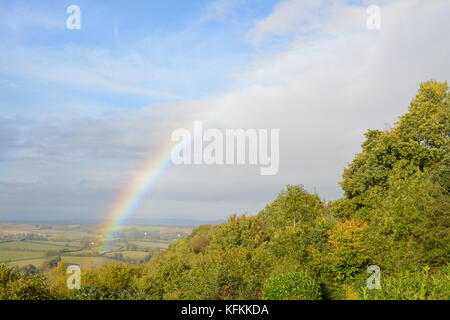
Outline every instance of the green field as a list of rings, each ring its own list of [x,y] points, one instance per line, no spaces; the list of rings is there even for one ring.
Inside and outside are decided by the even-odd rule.
[[[85,257],[65,256],[61,256],[62,260],[69,264],[74,264],[78,265],[83,268],[94,267],[100,266],[102,264],[106,262],[115,262],[115,260],[110,259],[103,257]]]
[[[64,241],[66,240],[58,241],[49,240],[47,241],[33,241],[36,242],[42,242],[51,245],[61,246],[68,247],[79,248],[80,246],[80,241],[74,240],[76,241]]]
[[[131,250],[134,251],[152,251],[157,250],[164,249],[168,248],[169,244],[169,242],[150,241],[138,240],[132,240],[128,241],[117,241],[113,243],[110,247],[110,251],[123,250],[128,250],[130,246],[136,246],[136,248]]]
[[[132,225],[122,227],[114,238],[109,240],[101,245],[98,239],[101,239],[103,227],[101,225],[87,224],[62,225],[58,224],[34,224],[0,223],[0,262],[6,262],[20,267],[30,264],[40,267],[46,261],[62,254],[61,258],[68,263],[82,265],[86,267],[99,265],[106,261],[117,261],[117,254],[120,254],[120,260],[135,263],[139,263],[152,254],[168,248],[169,244],[179,238],[188,235],[193,228],[185,227]]]
[[[23,251],[0,251],[0,262],[10,262],[20,260],[24,260],[42,257],[44,257],[45,253],[46,252],[42,252],[36,251],[37,252]]]
[[[143,259],[150,254],[148,253],[150,252],[140,251],[114,251],[106,254],[105,253],[105,257],[109,257],[113,258],[115,254],[122,254],[124,259],[131,259],[138,260]]]
[[[51,241],[29,241],[18,241],[0,242],[0,251],[7,250],[15,250],[34,251],[38,251],[61,250],[65,249],[70,250],[75,250],[80,247],[74,246],[66,246],[64,242],[59,243],[54,241],[50,242]]]
[[[168,247],[169,243],[165,242],[147,241],[141,241],[135,240],[137,241],[132,241],[132,243],[136,244],[137,247],[143,249],[149,248],[150,249],[158,248],[165,249]]]
[[[88,248],[64,253],[65,256],[92,256],[92,255],[97,253],[98,255],[98,248],[94,247],[95,248]]]
[[[114,260],[102,257],[85,257],[65,256],[61,256],[61,259],[65,262],[69,264],[73,264],[78,265],[82,268],[98,267],[99,266],[106,262],[117,262]],[[9,262],[10,265],[14,266],[23,267],[27,265],[31,264],[38,267],[42,265],[46,259],[44,258],[38,258],[36,259],[29,259],[17,261]]]
[[[75,243],[71,246],[64,242],[48,241],[20,240],[14,240],[10,241],[6,241],[0,242],[0,262],[6,262],[27,260],[31,259],[40,258],[45,258],[47,253],[50,251],[54,251],[56,252],[66,250],[78,250],[81,248],[74,245]]]

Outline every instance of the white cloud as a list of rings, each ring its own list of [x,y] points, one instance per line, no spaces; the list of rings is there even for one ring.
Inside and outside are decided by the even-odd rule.
[[[120,57],[114,57],[110,51],[91,48],[87,49],[69,44],[61,50],[52,50],[41,48],[34,48],[31,53],[27,49],[15,48],[8,50],[1,50],[0,59],[9,63],[0,65],[0,72],[6,75],[11,75],[34,81],[67,86],[87,91],[102,92],[113,92],[121,94],[127,94],[160,99],[174,98],[174,95],[156,86],[158,82],[169,77],[167,70],[156,66],[142,56],[136,53],[126,54]]]
[[[294,33],[307,32],[313,28],[313,24],[318,18],[319,9],[323,7],[323,0],[285,0],[279,2],[275,7],[273,12],[268,16],[256,21],[253,29],[248,33],[248,37],[251,42],[258,43],[271,36],[282,36]]]
[[[199,22],[204,23],[211,21],[225,22],[233,16],[233,11],[238,3],[244,0],[212,0],[207,6],[204,14],[200,17]]]

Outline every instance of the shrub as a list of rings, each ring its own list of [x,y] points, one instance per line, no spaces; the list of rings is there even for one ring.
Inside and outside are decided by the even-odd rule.
[[[46,276],[39,272],[33,274],[27,275],[15,271],[5,264],[0,264],[0,300],[45,300],[54,298],[48,288]]]
[[[381,278],[381,290],[368,290],[364,285],[360,287],[360,297],[365,300],[446,300],[450,299],[450,266],[435,270],[431,270],[427,266],[420,268],[418,267],[414,270],[405,270],[401,272],[386,275]]]
[[[303,272],[292,272],[274,276],[268,279],[263,289],[263,298],[267,300],[292,300],[296,299],[301,300],[320,300],[322,295],[321,294],[320,286],[315,279]]]

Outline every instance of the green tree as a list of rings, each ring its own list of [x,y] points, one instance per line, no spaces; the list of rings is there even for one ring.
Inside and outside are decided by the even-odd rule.
[[[376,208],[379,202],[386,194],[388,187],[388,180],[390,175],[395,174],[397,179],[407,179],[418,172],[428,172],[435,168],[448,155],[450,143],[450,109],[448,87],[447,83],[440,83],[432,80],[422,83],[418,93],[411,103],[408,113],[401,117],[396,127],[389,131],[369,130],[366,134],[366,140],[362,145],[362,150],[344,171],[343,178],[341,185],[345,193],[345,198],[341,199],[334,204],[334,213],[340,217],[348,217],[355,214],[364,217],[368,210]]]

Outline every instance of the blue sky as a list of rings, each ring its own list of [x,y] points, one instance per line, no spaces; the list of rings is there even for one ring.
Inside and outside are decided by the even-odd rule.
[[[441,40],[450,38],[450,2],[446,0],[366,0],[352,1],[330,0],[283,0],[127,1],[115,0],[35,1],[0,0],[0,219],[64,219],[105,217],[110,206],[133,177],[140,174],[141,164],[159,153],[161,144],[167,144],[174,129],[201,119],[198,115],[209,114],[208,126],[218,128],[280,128],[280,170],[277,176],[261,177],[257,168],[242,166],[172,167],[164,173],[134,214],[135,218],[161,218],[222,219],[234,212],[255,214],[274,198],[287,184],[304,184],[307,189],[327,200],[336,199],[342,195],[339,183],[343,169],[359,150],[366,129],[389,127],[405,112],[420,82],[433,78],[441,81],[450,80],[450,42]],[[81,8],[81,30],[68,30],[66,8],[73,3]],[[381,11],[381,30],[369,30],[366,25],[368,5],[378,5]]]
[[[232,86],[231,76],[234,69],[249,61],[255,49],[243,37],[244,31],[250,27],[252,21],[270,13],[275,1],[230,1],[228,5],[215,6],[209,1],[77,1],[76,5],[81,8],[82,30],[68,30],[65,26],[68,15],[65,10],[74,1],[3,1],[0,5],[0,36],[5,59],[11,67],[1,68],[2,82],[17,84],[1,92],[1,107],[15,115],[19,110],[15,107],[11,110],[11,103],[22,106],[21,110],[32,111],[34,105],[42,111],[42,104],[51,110],[58,107],[51,106],[62,99],[102,105],[108,107],[127,108],[140,107],[157,102],[199,98],[220,92]],[[72,79],[66,82],[47,77],[39,79],[45,71],[45,65],[54,63],[59,70],[63,66],[78,68],[83,62],[92,69],[99,67],[112,69],[105,72],[105,77],[111,72],[115,83],[120,82],[121,70],[113,70],[118,64],[141,78],[135,81],[144,92],[134,92],[125,88],[122,92],[113,86],[98,89],[83,85],[82,79]],[[35,66],[39,75],[20,72],[13,68],[13,63],[25,65],[24,60]],[[34,62],[29,61],[30,53],[35,53]],[[122,82],[127,82],[126,73]],[[132,63],[128,69],[127,63]]]
[[[178,101],[210,96],[236,88],[235,72],[250,62],[255,56],[277,52],[288,46],[292,37],[277,37],[266,43],[253,44],[248,38],[248,33],[258,20],[268,16],[280,2],[275,0],[258,0],[132,1],[6,1],[0,3],[0,46],[5,64],[0,71],[4,86],[10,84],[7,90],[0,90],[0,106],[12,114],[17,114],[19,108],[10,106],[20,104],[25,114],[34,113],[36,106],[41,113],[43,108],[51,112],[62,109],[61,100],[82,104],[95,104],[98,108],[90,108],[93,113],[111,108],[136,108],[159,102]],[[300,23],[298,29],[305,28],[303,34],[311,37],[315,35],[305,25],[322,20],[328,14],[326,9],[332,1],[324,1],[312,11],[314,15]],[[67,30],[66,25],[66,8],[73,3],[81,8],[82,30]],[[89,74],[79,74],[72,77],[71,67],[78,72],[89,70],[95,73],[99,67],[100,86],[88,83]],[[340,1],[353,6],[362,6],[360,1]],[[128,76],[134,78],[129,86],[134,86],[134,90],[126,87]],[[60,73],[51,73],[52,68],[58,69]]]

